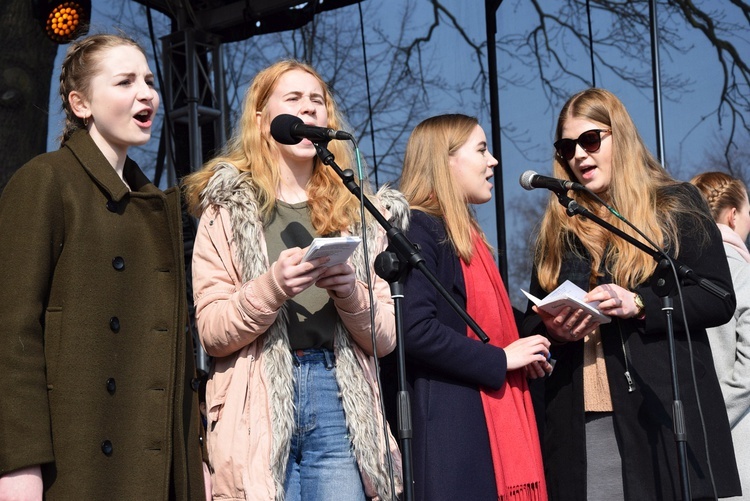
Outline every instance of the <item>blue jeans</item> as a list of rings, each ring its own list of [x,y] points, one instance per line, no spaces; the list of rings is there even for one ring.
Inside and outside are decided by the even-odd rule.
[[[293,352],[295,383],[295,430],[292,437],[284,487],[286,501],[328,501],[332,500],[351,501],[365,501],[364,489],[357,464],[353,454],[335,374],[334,355],[332,351],[323,349],[299,350]]]

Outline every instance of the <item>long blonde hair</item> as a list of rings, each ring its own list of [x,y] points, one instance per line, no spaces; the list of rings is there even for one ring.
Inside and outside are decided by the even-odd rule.
[[[247,90],[239,123],[220,155],[207,162],[202,169],[183,178],[183,187],[188,208],[194,215],[201,215],[201,195],[218,164],[228,163],[234,166],[241,172],[250,172],[263,219],[267,221],[275,207],[276,193],[280,178],[277,162],[277,147],[269,132],[268,101],[282,75],[293,70],[300,70],[308,73],[318,80],[323,90],[328,118],[327,128],[342,129],[343,122],[329,87],[312,67],[302,62],[290,59],[277,62],[258,73]],[[315,157],[312,177],[306,188],[313,227],[321,236],[337,232],[359,221],[358,201],[348,190],[334,171]],[[353,151],[344,141],[332,141],[327,147],[334,156],[337,164],[344,170],[353,166]],[[261,113],[260,128],[255,117]],[[368,187],[362,186],[363,192],[369,192]]]
[[[429,118],[418,124],[411,134],[407,144],[399,188],[405,196],[411,207],[443,219],[451,243],[457,255],[466,262],[470,262],[472,254],[472,229],[476,229],[484,237],[465,197],[457,188],[449,164],[449,158],[466,142],[478,123],[476,118],[460,114],[446,114]]]
[[[573,95],[563,107],[558,118],[555,140],[560,139],[566,120],[580,118],[601,124],[611,130],[611,180],[605,196],[608,203],[662,248],[670,248],[675,258],[679,252],[675,215],[686,212],[700,214],[699,210],[666,188],[679,184],[665,170],[649,152],[622,102],[611,93],[603,89],[591,88]],[[591,276],[601,276],[602,263],[618,285],[631,289],[647,280],[657,267],[652,257],[589,220],[581,217],[568,217],[565,208],[550,196],[541,224],[536,244],[534,258],[540,283],[545,290],[552,290],[558,285],[563,253],[568,250],[578,254],[574,236],[578,238],[591,256]],[[636,236],[634,231],[585,194],[581,194],[579,200],[596,214],[628,234]],[[578,181],[565,160],[555,155],[552,169],[554,177]]]

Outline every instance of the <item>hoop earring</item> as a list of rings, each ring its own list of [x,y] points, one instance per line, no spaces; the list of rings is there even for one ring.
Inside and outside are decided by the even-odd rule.
[[[85,128],[87,127],[88,123],[88,118],[86,115],[83,119],[83,123]]]

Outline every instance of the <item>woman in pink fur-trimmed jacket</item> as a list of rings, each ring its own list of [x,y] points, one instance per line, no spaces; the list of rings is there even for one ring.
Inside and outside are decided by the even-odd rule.
[[[214,500],[342,500],[391,499],[401,490],[401,461],[395,440],[383,425],[374,359],[390,353],[396,347],[393,308],[387,284],[366,269],[362,244],[347,263],[326,267],[327,257],[302,263],[304,251],[314,237],[362,233],[358,200],[349,193],[335,173],[317,159],[314,145],[307,140],[291,145],[275,143],[268,132],[272,119],[281,114],[297,115],[305,124],[338,129],[342,123],[329,90],[319,75],[306,64],[287,59],[260,71],[248,90],[239,127],[222,154],[184,181],[189,207],[201,217],[193,254],[193,284],[200,341],[214,360],[207,388],[209,462],[212,472]],[[403,229],[409,210],[401,194],[389,189],[380,191],[373,201]],[[371,264],[387,243],[383,231],[368,218],[365,236]],[[336,140],[328,146],[343,169],[352,163],[351,151]]]

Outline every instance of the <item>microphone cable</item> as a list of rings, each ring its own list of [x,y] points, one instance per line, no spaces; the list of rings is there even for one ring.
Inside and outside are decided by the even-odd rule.
[[[379,172],[377,159],[375,138],[373,117],[374,113],[373,109],[370,82],[365,36],[363,14],[361,2],[358,2],[358,8],[360,24],[360,32],[362,44],[363,57],[365,76],[366,91],[368,107],[368,120],[370,131],[370,138],[373,154],[373,167],[372,171],[375,179],[375,189],[379,188],[378,172]],[[357,148],[356,141],[355,148]]]
[[[367,236],[368,232],[363,187],[365,182],[361,153],[356,140],[352,137],[351,141],[354,147],[354,156],[356,163],[360,187],[359,193],[360,209],[360,230],[362,241],[363,259],[368,287],[368,297],[370,305],[370,317],[371,339],[376,380],[379,398],[378,399],[383,426],[382,430],[384,439],[385,453],[389,476],[392,501],[398,500],[396,493],[394,467],[391,452],[389,430],[389,425],[386,415],[382,383],[380,373],[380,364],[376,340],[376,330],[374,312],[375,299],[373,291],[374,285],[370,263],[370,250]]]

